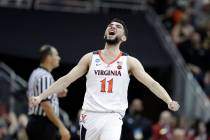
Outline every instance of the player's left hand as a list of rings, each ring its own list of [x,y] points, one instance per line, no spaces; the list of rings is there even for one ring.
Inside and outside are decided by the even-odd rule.
[[[168,108],[173,111],[178,111],[180,107],[181,106],[177,103],[179,102],[173,101],[172,101],[168,103]]]
[[[61,92],[56,95],[60,98],[66,97],[68,92],[68,89],[67,88],[65,89]]]

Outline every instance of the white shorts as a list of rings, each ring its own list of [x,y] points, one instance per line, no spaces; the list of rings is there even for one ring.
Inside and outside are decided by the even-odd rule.
[[[123,116],[118,113],[100,113],[94,112],[82,111],[80,117],[80,138],[81,136],[80,140],[120,140],[122,125],[123,124],[122,119]]]

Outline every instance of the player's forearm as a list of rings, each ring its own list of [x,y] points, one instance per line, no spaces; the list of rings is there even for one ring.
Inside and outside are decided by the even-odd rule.
[[[161,99],[167,104],[171,102],[173,100],[171,98],[166,91],[158,82],[154,81],[155,82],[152,82],[150,87],[149,88],[155,95]]]
[[[44,99],[48,97],[49,96],[50,96],[55,93],[59,93],[61,92],[68,87],[71,82],[68,78],[67,76],[64,76],[60,78],[55,82],[46,90],[41,94],[40,95],[41,99]]]
[[[42,107],[46,114],[48,119],[59,129],[64,128],[62,127],[66,127],[64,125],[58,117],[59,116],[56,116],[52,108],[52,107],[49,102],[45,102],[41,103]]]
[[[73,82],[85,74],[86,70],[84,67],[80,66],[75,66],[68,74],[60,78],[49,87],[44,93],[40,95],[41,99],[44,99],[49,96],[55,93],[57,93],[61,92],[66,88]]]

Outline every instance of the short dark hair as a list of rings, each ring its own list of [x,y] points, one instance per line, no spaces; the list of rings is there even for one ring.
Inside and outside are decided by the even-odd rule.
[[[115,18],[110,21],[112,22],[117,22],[121,24],[122,24],[122,25],[124,29],[124,33],[127,38],[128,36],[128,30],[126,25],[124,21],[118,18]]]
[[[48,44],[46,44],[42,46],[39,50],[39,52],[40,62],[44,62],[47,56],[52,54],[52,48],[54,48],[54,47]]]

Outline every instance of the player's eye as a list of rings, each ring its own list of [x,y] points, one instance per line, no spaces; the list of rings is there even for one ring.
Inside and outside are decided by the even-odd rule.
[[[110,27],[114,24],[109,24],[108,27]]]
[[[121,29],[123,27],[120,25],[116,25],[116,27]]]

